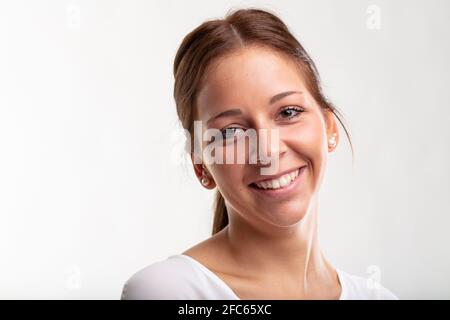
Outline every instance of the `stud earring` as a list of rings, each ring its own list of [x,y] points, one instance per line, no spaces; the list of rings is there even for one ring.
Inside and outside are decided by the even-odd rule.
[[[202,185],[207,186],[210,184],[210,180],[207,175],[205,170],[203,168],[202,172],[202,176],[201,181]]]
[[[207,177],[206,176],[204,172],[203,171],[203,175],[204,175],[201,180],[202,185],[207,186],[210,184],[210,179]]]
[[[336,133],[333,133],[332,137],[329,139],[329,144],[331,147],[335,147],[336,145]]]

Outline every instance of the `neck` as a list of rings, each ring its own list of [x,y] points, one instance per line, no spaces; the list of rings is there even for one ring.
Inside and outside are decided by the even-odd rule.
[[[293,226],[285,227],[280,227],[261,222],[247,222],[236,212],[229,208],[229,225],[222,231],[231,255],[236,262],[243,270],[247,270],[249,276],[257,274],[266,279],[285,279],[289,281],[294,280],[302,286],[305,291],[313,284],[332,277],[329,264],[324,257],[319,246],[317,230],[318,230],[318,202],[314,200],[313,204],[300,222]]]

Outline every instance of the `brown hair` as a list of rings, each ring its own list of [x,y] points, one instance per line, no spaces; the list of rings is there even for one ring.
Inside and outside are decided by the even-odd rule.
[[[243,48],[253,45],[258,45],[272,49],[288,57],[298,65],[300,71],[304,74],[307,88],[321,108],[325,111],[331,111],[342,125],[349,140],[353,155],[353,148],[348,131],[341,120],[342,115],[337,109],[325,96],[322,91],[319,75],[316,66],[303,47],[291,33],[281,19],[271,12],[255,8],[248,8],[229,11],[224,19],[206,21],[185,36],[176,54],[173,69],[175,79],[174,94],[178,116],[184,128],[191,133],[191,147],[193,143],[193,124],[195,117],[196,98],[202,84],[206,68],[219,58]],[[214,207],[214,217],[212,235],[218,232],[228,225],[228,215],[224,198],[217,189]]]

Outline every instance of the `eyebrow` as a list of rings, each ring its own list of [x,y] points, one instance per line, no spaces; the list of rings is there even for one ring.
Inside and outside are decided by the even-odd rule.
[[[222,117],[226,117],[238,115],[242,115],[242,111],[238,108],[233,108],[235,109],[230,109],[222,112],[212,117],[206,122],[207,124],[216,119]],[[269,100],[269,104],[273,104],[278,101],[285,97],[296,93],[299,94],[303,94],[303,92],[299,91],[287,91],[285,92],[279,93],[275,95]]]

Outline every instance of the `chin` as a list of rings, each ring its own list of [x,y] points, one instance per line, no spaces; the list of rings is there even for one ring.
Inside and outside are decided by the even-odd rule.
[[[273,210],[267,210],[267,207],[263,212],[264,217],[262,218],[272,225],[279,227],[289,227],[294,226],[300,222],[305,218],[307,211],[307,207],[303,206],[295,205],[297,206],[283,206],[284,208],[277,208]]]

